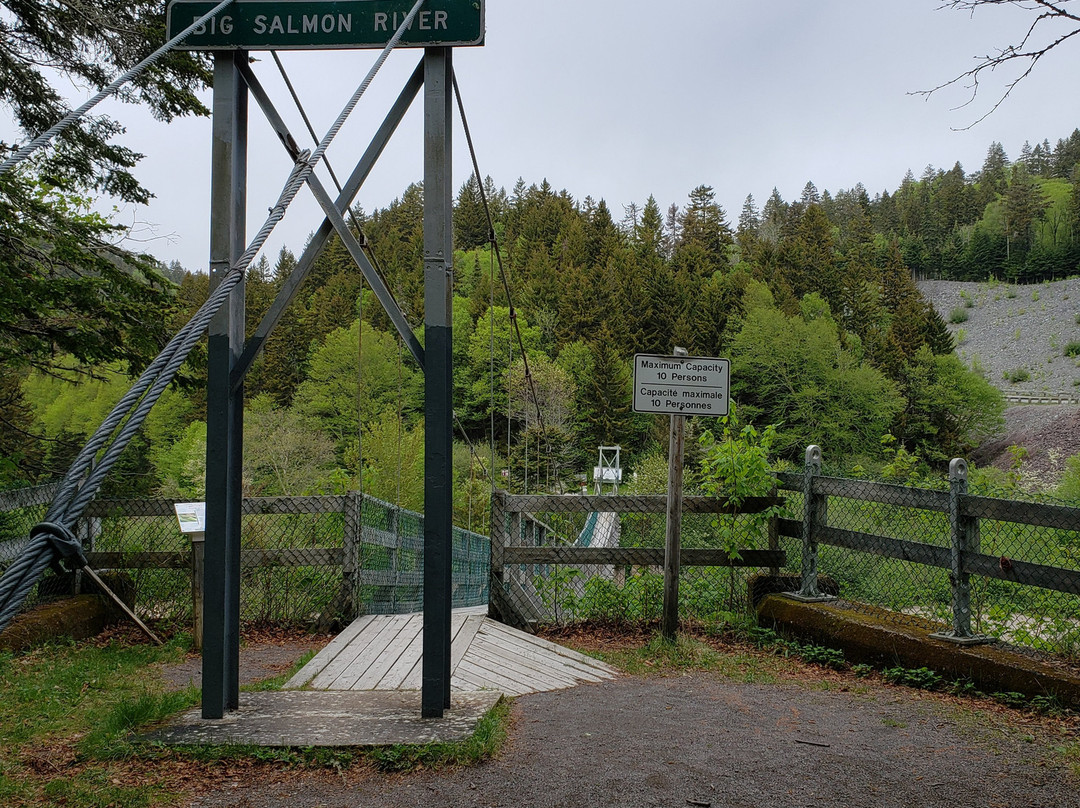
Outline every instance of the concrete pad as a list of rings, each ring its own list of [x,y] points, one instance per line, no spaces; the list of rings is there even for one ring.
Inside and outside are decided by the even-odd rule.
[[[164,727],[141,736],[143,741],[173,745],[248,745],[274,747],[349,747],[400,744],[422,744],[463,740],[474,732],[479,721],[502,697],[502,693],[487,691],[453,694],[451,707],[440,720],[421,718],[421,691],[267,691],[241,694],[239,709],[218,720],[204,720],[198,708],[180,716]]]

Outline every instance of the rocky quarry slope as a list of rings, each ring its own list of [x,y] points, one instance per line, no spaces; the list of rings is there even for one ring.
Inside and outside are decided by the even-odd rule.
[[[971,459],[978,464],[1010,468],[1014,458],[1008,447],[1015,445],[1025,448],[1024,474],[1030,484],[1041,488],[1055,484],[1066,458],[1080,452],[1080,277],[1066,280],[1032,285],[1016,285],[1000,282],[973,283],[950,281],[922,281],[918,287],[948,323],[957,344],[957,355],[1005,393],[1009,402],[1004,433],[980,448]],[[1043,400],[1056,403],[1031,404],[1023,402]]]

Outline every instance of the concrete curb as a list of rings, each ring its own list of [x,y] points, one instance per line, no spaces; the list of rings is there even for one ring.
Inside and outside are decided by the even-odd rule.
[[[970,679],[984,692],[1015,692],[1030,696],[1055,696],[1066,706],[1080,709],[1080,677],[1065,668],[993,644],[963,646],[930,637],[942,627],[918,617],[910,617],[907,625],[895,624],[895,614],[882,610],[854,611],[838,603],[802,603],[774,593],[761,599],[757,611],[759,624],[843,650],[850,661],[929,668],[945,676]]]

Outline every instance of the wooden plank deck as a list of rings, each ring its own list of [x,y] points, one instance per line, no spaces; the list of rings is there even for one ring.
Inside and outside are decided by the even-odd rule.
[[[614,678],[617,673],[604,663],[558,645],[506,626],[486,617],[486,608],[454,610],[451,619],[451,690],[470,692],[490,690],[515,695],[561,689]],[[374,691],[419,690],[421,686],[422,636],[422,614],[406,615],[363,615],[355,621],[325,647],[287,683],[284,687],[339,691]]]

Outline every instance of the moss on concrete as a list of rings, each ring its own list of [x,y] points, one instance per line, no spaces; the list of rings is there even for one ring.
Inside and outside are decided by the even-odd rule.
[[[16,617],[0,635],[0,650],[19,653],[39,644],[63,637],[79,640],[95,636],[102,631],[108,621],[107,608],[98,595],[80,595],[62,600],[44,604]]]
[[[843,649],[849,661],[912,667],[927,667],[945,676],[969,679],[986,692],[1016,692],[1030,696],[1055,696],[1067,706],[1080,707],[1080,677],[1065,669],[995,645],[962,646],[929,636],[940,630],[940,625],[917,617],[905,616],[905,625],[896,624],[894,613],[873,609],[856,612],[834,603],[802,603],[780,595],[768,595],[760,601],[757,612],[759,623],[781,632],[794,634],[821,644]]]

